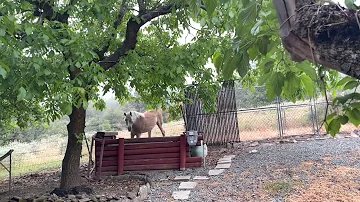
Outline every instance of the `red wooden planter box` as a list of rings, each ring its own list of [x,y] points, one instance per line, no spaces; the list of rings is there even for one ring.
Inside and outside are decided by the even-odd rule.
[[[189,157],[190,146],[187,143],[185,134],[180,136],[165,137],[143,138],[127,139],[121,138],[117,139],[113,138],[99,138],[99,136],[92,137],[95,142],[95,174],[100,177],[104,175],[120,175],[127,171],[163,170],[166,169],[176,169],[185,170],[185,168],[194,167],[202,167],[202,157]],[[199,136],[197,145],[200,145],[200,140],[202,140],[202,136]]]

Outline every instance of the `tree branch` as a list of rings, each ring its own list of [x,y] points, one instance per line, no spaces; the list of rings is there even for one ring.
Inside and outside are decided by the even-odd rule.
[[[66,12],[63,13],[55,12],[51,3],[50,5],[50,1],[44,1],[30,0],[26,0],[33,5],[35,9],[34,10],[33,15],[39,17],[41,16],[49,20],[49,21],[53,21],[55,20],[65,24],[69,23],[68,22],[69,14]],[[73,3],[73,1],[70,2]]]
[[[120,58],[127,54],[128,50],[134,50],[136,46],[137,42],[138,33],[141,27],[142,26],[153,19],[160,16],[171,13],[172,12],[172,8],[177,5],[173,4],[163,5],[151,11],[147,11],[147,12],[143,14],[139,14],[137,17],[141,20],[138,23],[134,17],[130,18],[128,22],[127,23],[126,35],[125,39],[122,44],[113,54],[106,58],[98,62],[106,71],[118,63]],[[181,7],[176,7],[177,10]]]
[[[142,14],[146,12],[146,4],[145,0],[137,0],[139,8],[139,14]]]
[[[123,0],[121,5],[120,7],[119,14],[118,14],[116,19],[113,25],[113,29],[114,27],[115,31],[118,27],[123,21],[123,19],[126,14],[128,10],[128,9],[126,5],[126,0]],[[94,52],[96,52],[99,57],[100,60],[104,60],[105,58],[104,54],[107,52],[110,46],[110,42],[113,40],[116,35],[114,31],[111,35],[110,39],[107,42],[105,46],[100,49],[95,50]]]

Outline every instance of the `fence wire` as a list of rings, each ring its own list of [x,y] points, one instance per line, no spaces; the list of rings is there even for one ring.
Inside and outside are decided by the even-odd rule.
[[[12,176],[20,176],[31,173],[35,173],[40,171],[54,169],[61,169],[61,164],[65,153],[67,141],[67,137],[49,137],[37,141],[33,141],[29,143],[14,142],[0,148],[0,155],[4,154],[11,149],[15,149],[12,155]],[[88,152],[85,141],[83,143],[83,148],[81,160],[83,162],[88,162]],[[0,169],[0,180],[7,180],[8,176],[8,172],[2,167]],[[9,158],[5,158],[2,162],[6,167],[9,167]]]

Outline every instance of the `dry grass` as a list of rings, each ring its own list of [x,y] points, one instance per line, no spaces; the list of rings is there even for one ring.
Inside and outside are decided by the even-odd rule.
[[[326,201],[360,201],[360,188],[358,180],[358,176],[360,175],[360,169],[356,168],[344,167],[346,166],[327,167],[314,164],[307,164],[306,166],[302,166],[297,170],[300,172],[308,173],[309,180],[309,184],[305,186],[297,186],[294,191],[287,199],[288,201],[292,201],[296,202],[305,201],[321,202]],[[312,169],[316,169],[315,168],[319,171],[314,174],[310,174]]]
[[[44,170],[52,169],[61,167],[61,162],[63,158],[65,151],[67,141],[67,137],[49,137],[38,141],[34,141],[30,143],[26,143],[14,142],[6,146],[0,148],[0,155],[5,154],[9,149],[14,149],[14,152],[12,154],[12,176],[18,176],[25,175],[25,174],[38,172]],[[6,179],[8,176],[7,172],[1,165],[0,170],[0,180]],[[9,165],[9,157],[2,162],[8,167]],[[86,146],[83,146],[83,155],[87,154],[87,150]],[[82,159],[82,161],[88,161],[85,155]]]

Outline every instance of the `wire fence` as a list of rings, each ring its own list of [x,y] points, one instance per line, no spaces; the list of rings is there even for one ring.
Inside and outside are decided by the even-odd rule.
[[[34,173],[45,170],[54,169],[60,169],[63,157],[65,153],[67,141],[67,137],[58,137],[54,136],[50,137],[28,143],[14,142],[0,148],[0,155],[4,154],[11,149],[15,150],[12,154],[12,176],[21,176],[30,173]],[[81,161],[86,163],[88,160],[88,151],[84,140]],[[5,168],[1,167],[0,170],[0,180],[8,179],[8,173]],[[4,166],[9,167],[9,158],[5,158],[2,162]]]

